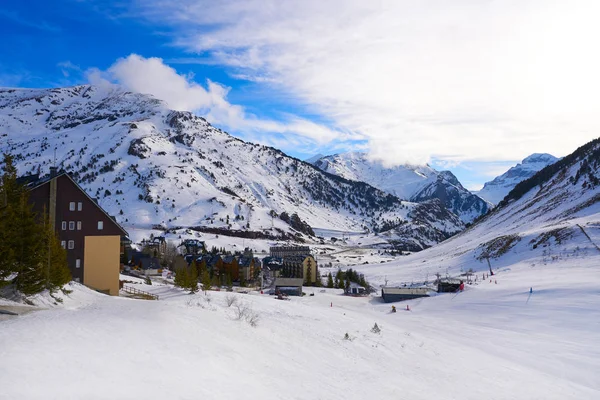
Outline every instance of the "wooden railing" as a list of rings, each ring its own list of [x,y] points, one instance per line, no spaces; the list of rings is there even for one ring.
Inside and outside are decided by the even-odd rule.
[[[123,285],[122,290],[128,293],[140,296],[140,297],[145,298],[151,300],[159,300],[159,296],[151,293],[147,292],[131,287]]]

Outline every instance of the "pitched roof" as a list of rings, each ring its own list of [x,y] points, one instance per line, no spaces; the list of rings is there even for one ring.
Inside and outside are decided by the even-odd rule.
[[[236,257],[232,255],[227,255],[223,257],[222,258],[223,262],[229,264],[234,262],[235,260],[236,262]]]
[[[49,176],[34,182],[30,182],[26,187],[30,190],[32,190],[48,183],[54,178],[58,179],[60,177],[64,176],[68,178],[90,201],[93,204],[103,213],[108,217],[109,221],[115,224],[118,228],[122,232],[124,236],[128,236],[128,232],[118,223],[114,217],[110,215],[98,204],[96,200],[89,196],[85,190],[66,172],[62,172],[54,176]]]
[[[246,257],[240,257],[238,262],[241,267],[249,267],[253,259],[254,258]]]

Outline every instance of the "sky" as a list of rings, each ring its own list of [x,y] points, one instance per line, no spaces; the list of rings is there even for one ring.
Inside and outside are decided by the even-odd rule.
[[[392,0],[388,1],[326,0],[283,1],[279,0],[122,0],[118,1],[88,0],[5,0],[0,3],[0,87],[54,87],[108,81],[164,100],[171,108],[191,111],[206,118],[213,124],[242,139],[276,147],[299,159],[348,151],[367,151],[372,159],[387,165],[429,163],[437,169],[451,169],[468,189],[476,189],[532,153],[549,153],[561,158],[599,135],[600,121],[596,114],[600,103],[600,53],[596,51],[600,28],[600,2],[593,0],[554,1],[550,0]]]

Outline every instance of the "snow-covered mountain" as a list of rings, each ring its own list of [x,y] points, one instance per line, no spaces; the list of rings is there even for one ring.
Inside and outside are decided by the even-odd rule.
[[[475,192],[478,196],[495,205],[499,203],[518,183],[532,176],[545,167],[556,162],[559,159],[547,153],[535,153],[522,160],[522,162],[511,168],[503,174],[486,183],[480,191]]]
[[[77,181],[129,230],[146,230],[160,225],[163,229],[190,228],[217,233],[242,235],[246,237],[267,237],[306,240],[312,233],[311,227],[343,230],[380,232],[402,224],[406,232],[418,231],[420,235],[400,239],[415,241],[421,249],[463,229],[461,221],[449,213],[440,221],[439,203],[431,202],[420,204],[407,202],[362,182],[356,182],[323,172],[312,165],[287,156],[277,149],[241,141],[210,125],[207,121],[188,112],[171,111],[162,102],[148,95],[128,92],[116,87],[97,87],[85,85],[58,89],[0,89],[0,151],[13,153],[20,174],[48,174],[54,158],[59,168],[70,172]]]
[[[592,255],[598,257],[600,250],[600,139],[596,139],[578,149],[573,153],[544,168],[528,179],[521,182],[486,216],[461,233],[426,251],[404,258],[401,263],[371,267],[368,274],[373,281],[382,282],[386,279],[400,282],[407,276],[415,276],[419,271],[438,272],[444,274],[457,275],[470,269],[488,271],[487,257],[494,269],[515,265],[531,267],[539,266],[539,272],[543,273],[545,264],[567,262],[571,258],[585,258]],[[596,268],[597,263],[586,263]]]
[[[449,171],[438,171],[427,165],[420,166],[408,165],[403,165],[387,168],[379,163],[369,160],[366,154],[361,152],[348,152],[309,160],[316,166],[323,170],[343,177],[348,179],[366,182],[382,190],[413,202],[422,202],[434,199],[439,199],[443,205],[459,217],[464,223],[469,223],[489,210],[489,204],[463,187],[455,176]]]

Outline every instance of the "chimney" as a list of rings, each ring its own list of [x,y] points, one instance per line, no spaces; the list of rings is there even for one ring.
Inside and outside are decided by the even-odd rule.
[[[57,178],[56,180],[57,173],[57,169],[54,165],[50,169],[50,178],[51,176],[50,184],[49,207],[49,216],[50,224],[53,230],[57,229],[56,228],[56,214],[57,192]]]

